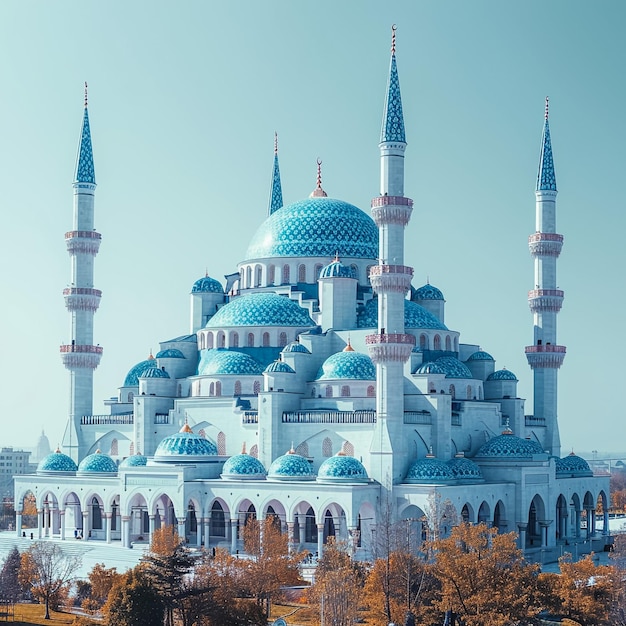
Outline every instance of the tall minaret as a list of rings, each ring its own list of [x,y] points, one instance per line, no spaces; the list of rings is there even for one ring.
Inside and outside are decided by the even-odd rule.
[[[283,207],[283,201],[278,156],[278,144],[277,133],[275,133],[274,144],[274,157],[272,173],[268,211],[268,215],[270,215],[279,209]]]
[[[561,308],[564,295],[563,291],[557,288],[557,260],[562,248],[563,236],[556,233],[556,202],[557,190],[550,135],[548,116],[548,98],[546,98],[545,109],[545,118],[536,190],[536,232],[529,237],[530,252],[534,259],[535,273],[535,288],[529,292],[529,304],[534,320],[534,344],[525,348],[527,358],[534,375],[534,418],[545,418],[546,436],[544,444],[550,454],[560,456],[560,442],[557,418],[557,381],[558,371],[564,360],[566,348],[557,344],[557,315]]]
[[[102,354],[102,347],[93,344],[93,318],[100,304],[101,291],[93,288],[94,260],[100,246],[101,234],[94,229],[94,199],[96,184],[88,113],[87,86],[85,82],[84,113],[73,186],[74,190],[73,229],[65,234],[66,245],[71,258],[71,285],[64,290],[65,304],[71,316],[71,343],[59,347],[65,367],[70,370],[70,399],[69,420],[64,439],[65,450],[76,462],[86,455],[87,444],[81,434],[81,417],[92,414],[93,398],[93,372],[99,364]]]
[[[379,264],[370,269],[370,282],[378,298],[378,333],[367,336],[366,340],[371,358],[376,365],[377,379],[376,398],[377,420],[370,447],[371,461],[371,476],[380,482],[388,493],[393,483],[401,481],[406,470],[406,443],[402,434],[404,414],[404,364],[409,358],[415,342],[414,336],[404,333],[404,303],[413,275],[412,268],[404,266],[404,231],[412,212],[412,200],[404,196],[404,155],[406,142],[401,99],[395,52],[395,27],[393,25],[390,69],[383,118],[380,145],[381,174],[380,195],[371,201],[372,216],[379,229]]]

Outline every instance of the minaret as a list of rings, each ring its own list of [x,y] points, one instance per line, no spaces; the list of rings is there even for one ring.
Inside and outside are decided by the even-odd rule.
[[[380,145],[381,174],[380,195],[371,201],[372,216],[379,229],[379,264],[370,269],[370,282],[378,298],[378,332],[366,337],[369,353],[376,366],[377,376],[376,400],[377,420],[370,449],[371,459],[370,475],[382,484],[388,496],[393,484],[402,480],[406,469],[406,443],[402,434],[404,414],[404,364],[409,358],[415,342],[414,336],[404,333],[404,301],[413,276],[413,269],[404,265],[404,231],[412,212],[412,200],[404,196],[404,155],[406,142],[395,50],[395,24],[392,29],[391,62],[383,118]]]
[[[81,417],[92,414],[93,398],[93,372],[99,364],[102,354],[102,347],[93,343],[93,318],[100,304],[101,291],[93,288],[94,260],[100,245],[102,235],[94,230],[94,199],[96,184],[88,112],[87,86],[85,82],[84,112],[73,186],[74,190],[73,229],[65,234],[66,245],[71,258],[71,285],[63,291],[67,310],[71,317],[71,343],[59,347],[65,367],[70,370],[70,399],[69,420],[64,439],[65,452],[77,462],[86,454],[87,445],[81,434]]]
[[[536,190],[536,232],[529,237],[530,253],[534,259],[535,273],[535,288],[529,292],[529,305],[534,317],[534,344],[525,348],[527,358],[534,375],[534,417],[545,419],[546,437],[544,444],[551,455],[560,456],[560,442],[557,419],[557,379],[558,371],[564,360],[566,348],[557,344],[557,315],[561,308],[564,295],[563,291],[557,288],[556,268],[564,237],[556,232],[556,202],[557,190],[550,136],[548,116],[548,98],[546,98],[545,109],[545,118]]]
[[[277,133],[275,133],[274,144],[274,157],[269,202],[268,215],[272,214],[283,206],[282,190],[278,158],[278,144]]]

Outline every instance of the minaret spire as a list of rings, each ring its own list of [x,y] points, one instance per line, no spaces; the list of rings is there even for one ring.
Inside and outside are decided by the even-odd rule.
[[[403,115],[399,80],[396,61],[396,25],[392,25],[392,34],[391,57],[387,89],[386,95],[381,133],[381,142],[401,142],[406,143],[404,120]]]
[[[89,183],[95,185],[95,173],[88,110],[88,89],[87,82],[85,82],[84,101],[84,110],[82,126],[77,158],[74,183]]]
[[[270,194],[268,212],[269,216],[272,214],[283,206],[282,188],[281,183],[278,156],[278,139],[277,134],[275,131],[274,144],[274,158]]]
[[[545,116],[540,157],[536,189],[537,192],[546,190],[557,191],[555,174],[550,134],[549,123],[549,97],[545,98]]]

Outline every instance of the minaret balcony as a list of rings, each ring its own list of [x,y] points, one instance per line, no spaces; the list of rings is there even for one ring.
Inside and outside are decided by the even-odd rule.
[[[103,348],[99,346],[70,344],[60,345],[60,351],[62,360],[65,367],[70,370],[77,369],[96,369],[100,362],[103,352]]]
[[[386,265],[381,264],[375,265],[370,268],[369,276],[372,287],[376,293],[388,293],[393,292],[406,294],[410,288],[411,283],[413,276],[413,268],[401,265]]]
[[[67,288],[62,291],[65,299],[65,304],[68,311],[72,311],[83,310],[95,312],[99,306],[102,293],[100,290],[89,288],[77,288]]]
[[[65,233],[65,238],[68,252],[71,254],[90,254],[95,256],[98,253],[101,241],[101,234],[95,231],[70,231]]]
[[[537,345],[527,346],[525,349],[526,356],[531,369],[540,369],[547,368],[556,369],[560,368],[564,360],[567,347],[563,346],[550,344],[539,344]]]
[[[369,355],[374,364],[384,364],[390,362],[407,362],[417,341],[413,335],[396,333],[388,334],[383,332],[378,334],[371,334],[366,336],[366,344],[368,348]]]
[[[563,243],[563,235],[552,233],[542,233],[538,232],[529,236],[529,249],[532,256],[546,256],[559,257]]]
[[[395,224],[403,226],[407,225],[410,219],[413,206],[413,200],[403,196],[389,196],[379,196],[371,200],[371,211],[373,219],[378,227],[389,224]]]
[[[564,297],[564,293],[562,290],[554,289],[536,289],[528,292],[528,297],[529,307],[532,313],[553,312],[559,312],[561,309]]]

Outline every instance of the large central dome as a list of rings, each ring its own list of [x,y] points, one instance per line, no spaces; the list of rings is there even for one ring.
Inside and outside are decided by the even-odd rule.
[[[342,257],[376,259],[378,255],[378,230],[373,220],[359,208],[343,201],[326,197],[312,197],[286,206],[270,215],[256,232],[247,250],[246,260],[279,257],[334,257],[337,253]]]

